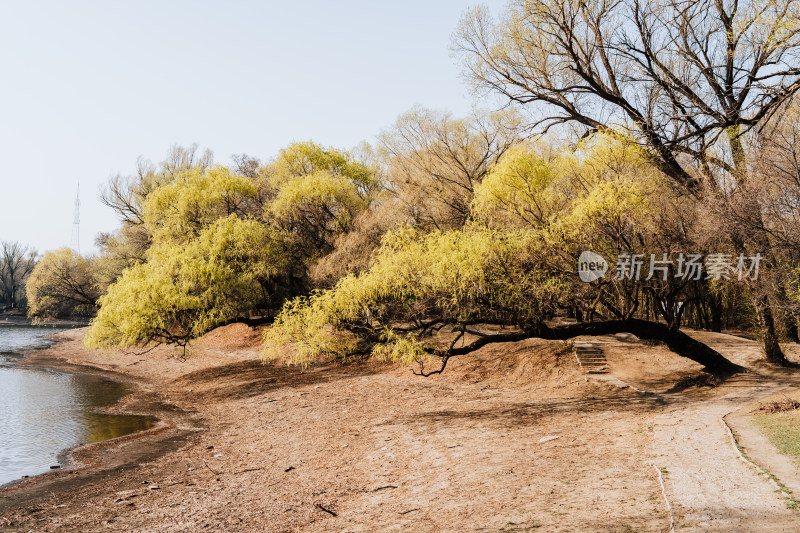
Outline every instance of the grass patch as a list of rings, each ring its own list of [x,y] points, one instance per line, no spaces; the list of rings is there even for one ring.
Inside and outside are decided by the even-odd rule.
[[[776,447],[780,453],[794,458],[796,462],[800,463],[800,410],[786,411],[753,415],[753,420],[756,425],[768,438]]]
[[[754,422],[782,454],[792,457],[797,463],[800,455],[800,412],[793,410],[767,414],[757,415],[753,417]],[[747,453],[734,437],[734,442],[741,455],[748,461],[763,475],[775,483],[778,488],[775,492],[782,495],[788,509],[796,510],[800,509],[800,502],[792,496],[792,490],[785,485],[773,474],[763,467],[754,463]]]

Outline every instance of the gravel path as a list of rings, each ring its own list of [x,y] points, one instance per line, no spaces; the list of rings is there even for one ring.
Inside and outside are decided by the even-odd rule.
[[[800,530],[800,511],[788,509],[784,498],[775,491],[775,486],[740,459],[721,418],[741,405],[758,399],[783,388],[786,384],[760,382],[756,377],[740,377],[724,385],[732,391],[723,396],[700,402],[694,402],[688,407],[675,409],[655,417],[653,425],[654,440],[649,451],[655,465],[662,471],[667,496],[673,508],[676,531],[764,532],[795,532]]]

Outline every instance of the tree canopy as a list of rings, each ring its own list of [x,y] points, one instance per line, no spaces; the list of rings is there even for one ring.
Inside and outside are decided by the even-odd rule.
[[[751,200],[752,187],[763,188],[762,175],[754,171],[759,137],[773,118],[800,89],[800,25],[800,3],[795,0],[705,1],[688,3],[676,0],[597,2],[574,0],[514,0],[499,23],[492,20],[485,8],[475,8],[466,13],[454,40],[454,48],[462,55],[468,76],[476,87],[493,92],[537,116],[529,127],[543,132],[558,124],[577,128],[582,135],[594,132],[620,132],[642,146],[654,167],[677,184],[682,192],[707,201],[728,244],[738,255],[763,255],[770,266],[776,267],[780,253],[764,219],[763,209]],[[775,327],[776,310],[781,308],[780,296],[765,282],[748,286],[768,361],[786,365]]]
[[[296,143],[281,152],[273,162],[244,165],[246,172],[211,164],[207,157],[196,163],[193,150],[175,150],[159,172],[149,170],[126,182],[128,189],[118,187],[120,179],[111,180],[123,225],[120,232],[102,237],[103,254],[94,262],[98,282],[105,292],[98,300],[100,309],[85,340],[89,347],[119,347],[171,343],[183,346],[209,329],[239,319],[267,319],[279,310],[285,299],[308,290],[308,271],[312,263],[332,251],[338,236],[348,233],[359,214],[367,209],[379,186],[371,168],[343,152],[309,143]]]
[[[100,295],[93,259],[83,257],[67,247],[52,252],[48,252],[36,265],[27,282],[28,315],[38,320],[44,320],[62,317],[84,317],[94,315],[97,309],[97,300]]]
[[[673,343],[680,353],[712,368],[731,370],[736,366],[676,331],[681,319],[675,315],[674,299],[691,289],[702,290],[702,282],[687,281],[678,285],[666,277],[632,279],[609,277],[589,285],[579,281],[574,266],[582,249],[592,249],[613,257],[614,252],[645,253],[666,245],[668,249],[680,243],[673,231],[674,206],[669,199],[672,183],[650,164],[639,146],[622,136],[598,135],[585,139],[576,149],[548,154],[524,142],[506,153],[476,188],[469,217],[475,222],[447,231],[426,231],[408,226],[386,234],[368,269],[342,278],[333,288],[291,300],[265,335],[265,358],[284,356],[299,364],[330,356],[344,359],[367,354],[405,362],[418,361],[423,375],[428,358],[442,358],[442,369],[450,357],[471,351],[487,343],[541,336],[558,339],[581,334],[582,328],[553,329],[548,321],[571,311],[589,319],[598,314],[610,331],[633,328],[640,334]],[[635,322],[645,304],[648,317],[665,319],[668,326]]]
[[[285,252],[282,236],[254,220],[229,215],[210,224],[201,230],[197,236],[181,243],[159,242],[148,251],[147,261],[125,270],[120,278],[99,301],[101,307],[85,343],[91,347],[126,347],[156,343],[173,343],[185,347],[189,341],[214,327],[239,318],[245,318],[269,297],[270,280],[284,272],[291,257]]]
[[[419,374],[439,373],[450,359],[491,343],[537,336],[554,339],[627,330],[656,340],[715,371],[733,372],[738,367],[679,330],[685,324],[714,330],[757,324],[768,362],[786,364],[779,341],[799,338],[800,300],[796,280],[800,266],[797,121],[776,119],[777,115],[797,118],[796,92],[800,90],[798,4],[797,0],[687,3],[675,0],[600,2],[569,0],[514,0],[496,21],[481,7],[467,11],[452,42],[475,89],[501,97],[499,111],[476,110],[465,117],[415,106],[379,135],[377,146],[362,145],[348,152],[310,142],[293,142],[265,162],[241,153],[231,166],[215,165],[211,153],[175,146],[161,165],[140,162],[136,176],[112,178],[102,198],[119,216],[121,228],[98,239],[102,253],[88,261],[100,308],[86,343],[92,347],[127,347],[167,342],[184,345],[213,327],[235,320],[271,322],[265,334],[265,356],[305,364],[320,358],[378,357],[419,364]],[[605,262],[603,275],[583,279],[575,267],[584,252]],[[761,276],[745,276],[745,259],[762,266]],[[424,368],[430,358],[442,360],[438,371]]]

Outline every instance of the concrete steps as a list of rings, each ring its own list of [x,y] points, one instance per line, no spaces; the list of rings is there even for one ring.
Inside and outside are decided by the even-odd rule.
[[[583,341],[574,343],[574,352],[580,367],[588,374],[604,374],[609,372],[608,363],[602,349],[590,342]]]

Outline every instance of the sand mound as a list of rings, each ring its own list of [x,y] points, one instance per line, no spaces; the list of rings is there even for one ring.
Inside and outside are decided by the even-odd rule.
[[[580,377],[580,373],[570,346],[563,342],[538,339],[530,339],[518,342],[489,345],[469,355],[452,359],[448,365],[445,375],[449,375],[456,379],[467,381],[487,380],[501,382],[507,385],[525,386],[530,385],[557,385]]]
[[[242,323],[234,323],[214,329],[197,340],[198,345],[205,348],[233,350],[259,348],[262,341],[262,334],[260,329],[251,327]]]

